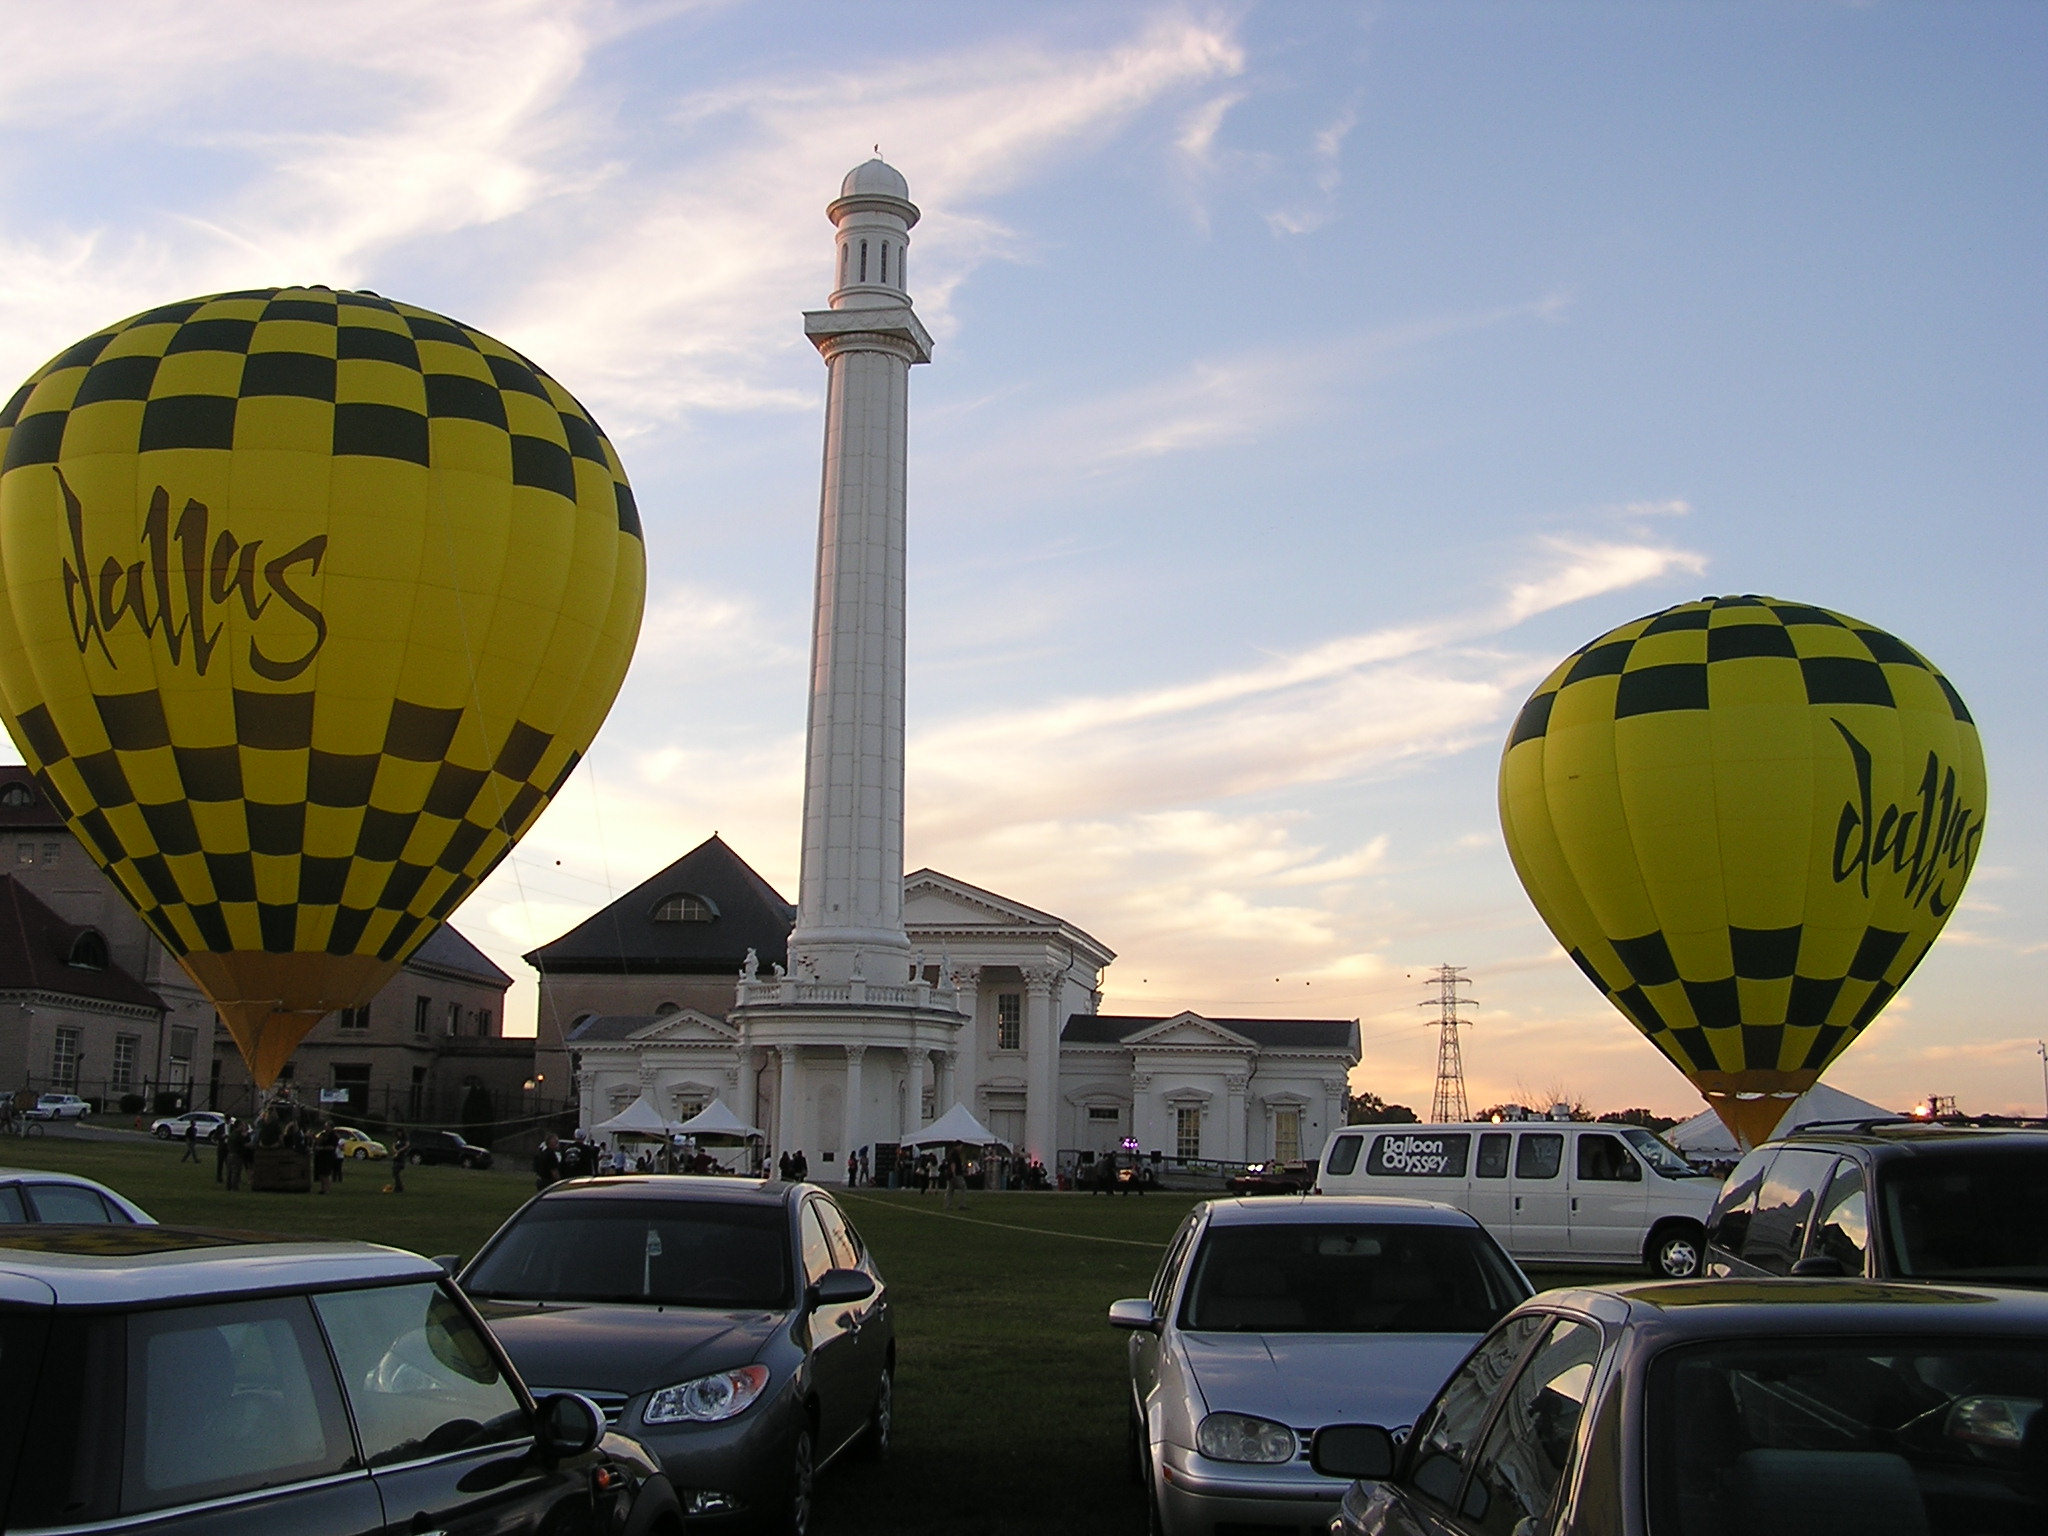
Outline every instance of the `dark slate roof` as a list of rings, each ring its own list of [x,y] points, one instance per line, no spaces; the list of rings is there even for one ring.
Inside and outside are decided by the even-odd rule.
[[[0,876],[0,990],[46,991],[163,1010],[163,1000],[111,961],[105,968],[87,968],[68,964],[75,941],[89,929],[64,921],[12,876]]]
[[[587,1018],[570,1032],[568,1038],[569,1042],[613,1042],[626,1040],[638,1031],[654,1023],[660,1015],[627,1015],[623,1016],[595,1016]]]
[[[1312,1019],[1249,1019],[1197,1015],[1250,1039],[1265,1050],[1347,1049],[1351,1046],[1356,1025],[1350,1020]],[[1088,1014],[1071,1015],[1062,1032],[1062,1041],[1077,1044],[1117,1044],[1176,1015],[1142,1017]]]
[[[442,970],[462,973],[501,988],[508,988],[514,980],[449,923],[443,922],[409,958],[408,964],[416,962]]]
[[[737,975],[749,948],[756,950],[761,970],[786,962],[787,941],[796,910],[716,835],[567,933],[523,957],[545,974],[590,973]],[[655,922],[651,914],[664,897],[685,893],[707,898],[719,915],[709,923]]]
[[[63,817],[55,810],[27,767],[19,764],[0,764],[0,829],[56,828],[64,825]],[[5,803],[11,786],[25,787],[33,798],[29,804],[13,805]],[[16,790],[13,797],[20,798]]]

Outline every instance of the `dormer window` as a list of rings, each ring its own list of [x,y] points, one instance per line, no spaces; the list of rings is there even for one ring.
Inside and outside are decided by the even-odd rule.
[[[35,793],[24,783],[15,780],[0,788],[0,807],[11,809],[21,809],[31,807],[36,803]]]
[[[676,893],[664,897],[653,910],[653,920],[658,922],[707,923],[715,921],[719,915],[715,906],[708,898],[688,893]]]
[[[103,970],[108,968],[110,961],[109,952],[105,939],[97,930],[86,929],[74,939],[67,960],[70,966],[86,969]]]

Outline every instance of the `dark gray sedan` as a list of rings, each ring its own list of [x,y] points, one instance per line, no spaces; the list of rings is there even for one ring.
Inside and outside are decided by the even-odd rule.
[[[1682,1282],[1546,1292],[1515,1310],[1475,1349],[1398,1447],[1387,1426],[1325,1425],[1311,1447],[1319,1471],[1356,1477],[1331,1536],[2019,1536],[2048,1530],[2048,1296],[1989,1288],[1792,1279]]]
[[[458,1277],[525,1377],[596,1400],[611,1421],[659,1455],[694,1530],[746,1524],[801,1536],[808,1529],[815,1473],[845,1450],[885,1455],[890,1438],[895,1350],[886,1287],[861,1239],[835,1201],[817,1186],[724,1178],[652,1176],[573,1181],[553,1186],[516,1213]]]

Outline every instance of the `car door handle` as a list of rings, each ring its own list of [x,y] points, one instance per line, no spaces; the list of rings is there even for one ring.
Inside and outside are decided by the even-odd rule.
[[[1521,1211],[1522,1207],[1522,1197],[1516,1195],[1513,1199],[1513,1210],[1517,1212]]]
[[[1574,1213],[1578,1212],[1579,1206],[1578,1197],[1572,1197],[1570,1201],[1570,1210]]]

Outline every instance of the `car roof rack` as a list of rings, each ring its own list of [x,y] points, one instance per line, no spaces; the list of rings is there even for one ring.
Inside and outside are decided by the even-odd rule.
[[[1901,1115],[1807,1122],[1786,1133],[1787,1138],[1815,1132],[1824,1132],[1874,1135],[1891,1129],[2011,1129],[2048,1130],[2048,1118],[1989,1114],[1973,1115],[1946,1115],[1939,1117]]]

